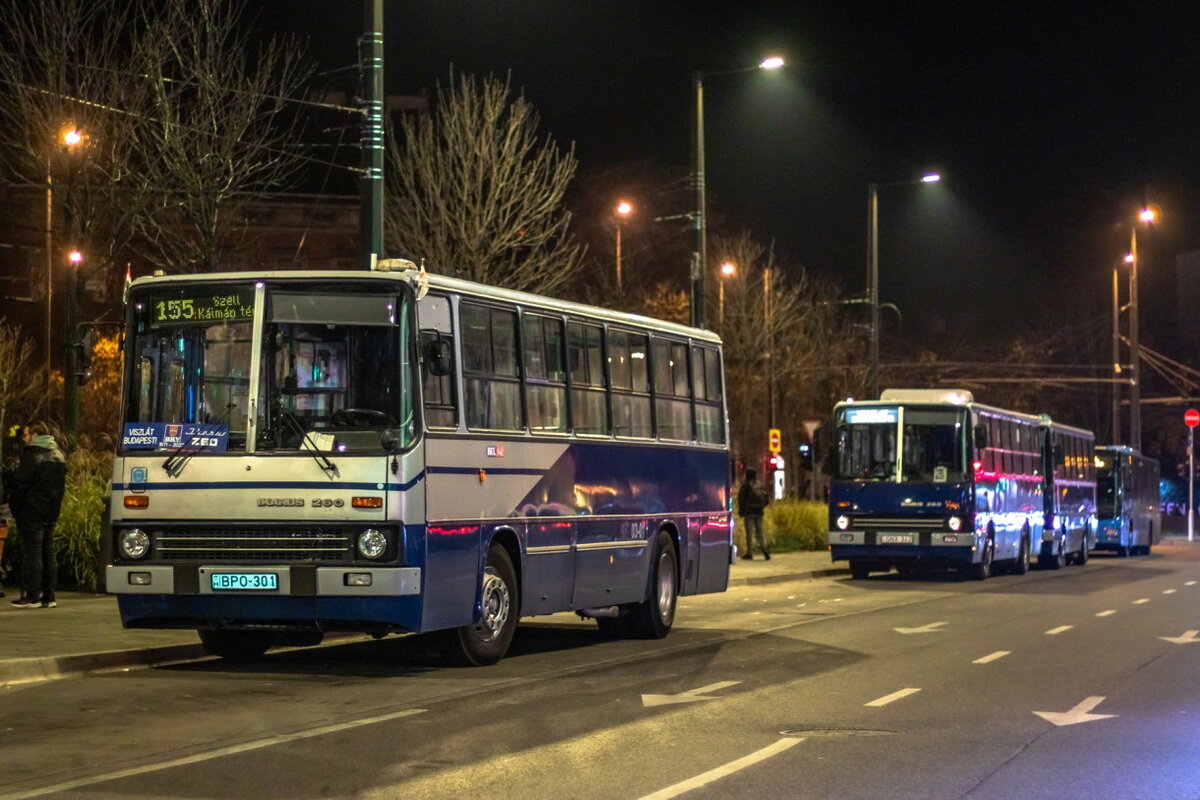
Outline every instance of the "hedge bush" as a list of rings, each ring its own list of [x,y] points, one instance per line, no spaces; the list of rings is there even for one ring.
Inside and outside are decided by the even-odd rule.
[[[827,543],[827,532],[828,520],[827,507],[825,503],[789,498],[772,502],[767,508],[764,515],[764,531],[770,549],[775,552],[810,551],[826,549]],[[740,516],[735,504],[736,525],[735,541],[740,552],[745,553],[746,544]]]

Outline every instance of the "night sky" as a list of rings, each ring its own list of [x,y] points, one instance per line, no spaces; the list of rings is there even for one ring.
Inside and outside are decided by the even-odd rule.
[[[880,190],[881,299],[899,304],[905,318],[903,334],[917,338],[944,331],[964,334],[1017,317],[1032,326],[1049,324],[1064,300],[1095,302],[1095,315],[1107,318],[1112,266],[1125,251],[1135,211],[1146,202],[1161,206],[1164,223],[1141,235],[1143,319],[1168,339],[1175,310],[1174,256],[1200,244],[1200,4],[922,2],[629,2],[625,0],[386,0],[386,91],[395,94],[431,93],[455,71],[510,76],[541,115],[543,130],[564,145],[574,142],[582,173],[635,162],[684,171],[691,167],[693,71],[715,72],[753,65],[764,55],[780,54],[789,62],[784,72],[713,75],[705,79],[706,131],[710,216],[774,244],[786,262],[837,279],[847,291],[862,291],[866,267],[867,184],[909,180],[935,169],[945,176],[938,186],[892,186]],[[263,5],[264,20],[308,38],[324,70],[353,65],[363,15],[360,0],[293,0]]]

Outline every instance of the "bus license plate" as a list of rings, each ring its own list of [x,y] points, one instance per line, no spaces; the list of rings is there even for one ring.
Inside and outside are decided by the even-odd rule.
[[[278,575],[274,573],[211,573],[211,588],[215,591],[229,590],[238,591],[271,591],[278,590]]]
[[[913,540],[912,534],[884,534],[879,537],[880,544],[911,544]]]

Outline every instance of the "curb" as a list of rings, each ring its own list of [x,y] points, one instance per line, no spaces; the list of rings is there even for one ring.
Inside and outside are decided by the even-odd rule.
[[[827,569],[811,570],[799,572],[782,573],[757,577],[749,576],[730,577],[728,586],[747,585],[760,585],[778,583],[796,580],[830,577],[836,577],[849,575],[851,571],[847,568],[831,568]]]
[[[20,658],[0,661],[0,686],[14,685],[54,680],[86,673],[125,668],[157,666],[164,663],[195,660],[208,657],[202,646],[198,643],[125,650],[43,657]]]

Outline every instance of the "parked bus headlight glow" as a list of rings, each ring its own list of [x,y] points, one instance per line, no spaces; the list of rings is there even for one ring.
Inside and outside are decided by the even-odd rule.
[[[146,556],[149,551],[150,542],[149,537],[144,531],[136,528],[122,532],[119,541],[120,552],[126,557],[132,559],[140,559]]]
[[[839,530],[848,530],[850,526],[850,518],[845,515],[839,515],[836,519],[836,524]]]
[[[377,529],[370,528],[363,531],[358,538],[358,549],[361,555],[369,559],[378,559],[384,556],[387,550],[387,540],[383,532]]]
[[[947,519],[947,524],[950,530],[956,532],[961,530],[962,526],[962,518],[956,516],[952,516]]]

